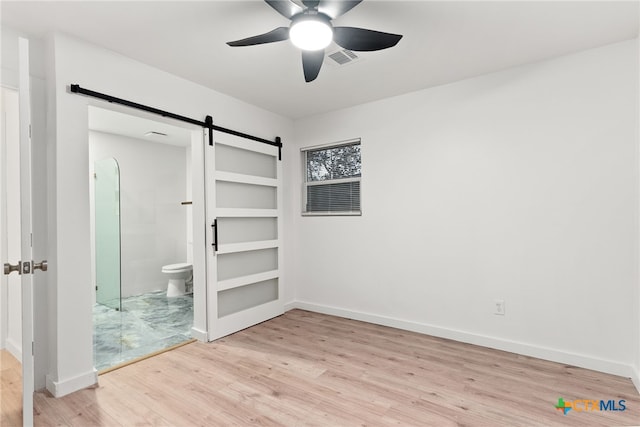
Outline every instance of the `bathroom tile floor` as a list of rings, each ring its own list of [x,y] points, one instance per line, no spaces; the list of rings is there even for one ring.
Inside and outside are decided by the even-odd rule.
[[[180,343],[191,339],[191,328],[193,324],[193,300],[192,295],[168,298],[165,290],[122,299],[122,312],[100,304],[95,304],[93,309],[94,331],[94,367],[100,371],[116,365]]]

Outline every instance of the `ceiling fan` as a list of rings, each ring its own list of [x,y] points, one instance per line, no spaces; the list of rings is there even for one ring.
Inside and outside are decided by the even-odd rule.
[[[347,12],[359,4],[362,0],[347,1],[337,0],[301,0],[303,7],[291,0],[265,0],[266,3],[291,22],[290,27],[279,27],[269,32],[239,40],[226,43],[233,47],[254,45],[277,42],[291,39],[292,43],[302,50],[302,60],[305,82],[311,82],[317,78],[324,59],[324,49],[333,41],[343,48],[354,51],[377,51],[395,46],[403,36],[394,34],[353,27],[333,27],[331,21]]]

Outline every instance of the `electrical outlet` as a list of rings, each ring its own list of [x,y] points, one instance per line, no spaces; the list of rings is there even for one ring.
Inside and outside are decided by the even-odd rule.
[[[496,299],[494,302],[494,314],[499,315],[505,315],[505,301],[503,300]]]

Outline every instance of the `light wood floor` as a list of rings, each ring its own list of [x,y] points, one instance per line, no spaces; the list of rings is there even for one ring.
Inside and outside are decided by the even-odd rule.
[[[22,380],[21,364],[17,359],[6,350],[0,350],[0,426],[22,426]]]
[[[385,327],[297,310],[293,310],[282,316],[210,344],[193,343],[155,357],[100,376],[100,385],[56,400],[41,391],[35,395],[35,425],[192,426],[262,425],[375,426],[441,426],[456,425],[479,426],[640,425],[640,398],[630,380],[583,369]],[[559,399],[626,400],[625,412],[569,412],[566,416],[553,407]]]

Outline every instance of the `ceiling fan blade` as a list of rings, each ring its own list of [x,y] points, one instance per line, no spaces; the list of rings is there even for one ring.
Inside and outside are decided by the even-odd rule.
[[[341,47],[354,51],[374,51],[389,48],[395,46],[403,36],[399,35],[360,28],[350,27],[334,27],[334,41]]]
[[[321,0],[318,6],[318,11],[325,14],[334,19],[344,14],[362,2],[362,0],[349,0],[345,1],[337,0]]]
[[[321,69],[324,58],[324,51],[323,49],[315,51],[302,51],[302,55],[303,69],[306,82],[310,82],[316,79]]]
[[[291,19],[295,15],[303,12],[303,9],[298,5],[289,0],[264,0],[268,4],[279,13],[288,19]]]
[[[285,27],[279,27],[264,34],[258,35],[235,41],[227,42],[228,45],[233,47],[244,46],[248,46],[269,43],[283,41],[289,39],[289,28]]]
[[[306,7],[312,9],[317,7],[320,2],[319,0],[302,0],[302,2],[305,6]]]

